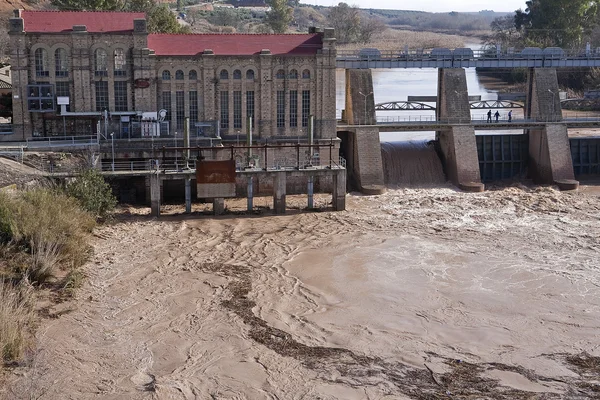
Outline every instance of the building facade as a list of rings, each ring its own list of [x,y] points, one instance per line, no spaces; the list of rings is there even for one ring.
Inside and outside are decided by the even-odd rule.
[[[315,139],[336,138],[335,98],[336,94],[335,65],[335,40],[333,30],[311,29],[311,33],[290,35],[238,34],[148,34],[145,13],[26,11],[18,10],[10,21],[11,64],[13,88],[13,134],[3,140],[22,140],[37,136],[95,135],[113,131],[117,138],[164,137],[182,136],[185,118],[189,118],[191,135],[220,136],[225,140],[245,135],[251,127],[256,140],[278,139],[282,141],[298,140],[307,137],[311,116],[314,122]],[[158,124],[147,124],[154,118],[161,120]]]

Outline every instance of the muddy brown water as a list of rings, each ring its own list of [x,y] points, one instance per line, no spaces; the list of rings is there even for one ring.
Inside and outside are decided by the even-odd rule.
[[[380,196],[348,195],[348,211],[312,213],[290,211],[286,216],[166,216],[158,220],[136,215],[147,210],[131,209],[113,225],[102,227],[94,238],[95,256],[85,269],[89,279],[73,301],[55,306],[60,318],[44,320],[38,331],[33,368],[15,370],[11,384],[2,389],[6,398],[77,399],[416,399],[439,398],[523,399],[527,398],[588,399],[598,395],[600,380],[592,367],[600,355],[600,273],[599,268],[600,199],[595,189],[569,193],[518,185],[474,194],[461,193],[451,187],[393,189]],[[307,199],[289,196],[290,207],[302,208]],[[227,201],[228,208],[243,208],[243,202]],[[317,196],[317,205],[326,206],[329,197]]]

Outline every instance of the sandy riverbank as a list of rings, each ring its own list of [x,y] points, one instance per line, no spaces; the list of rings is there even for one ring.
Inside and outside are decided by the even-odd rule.
[[[392,190],[377,198],[349,194],[347,212],[294,213],[284,216],[227,216],[220,218],[174,215],[155,220],[136,215],[137,208],[97,232],[94,260],[87,266],[89,280],[74,302],[60,305],[61,311],[70,310],[58,318],[45,321],[39,330],[36,368],[15,377],[11,399],[26,394],[44,394],[43,399],[392,399],[467,398],[522,399],[545,393],[543,398],[589,399],[599,395],[598,377],[600,349],[600,279],[599,260],[600,202],[597,191],[559,192],[552,189],[517,186],[472,195],[445,188]],[[300,209],[305,199],[292,199]]]

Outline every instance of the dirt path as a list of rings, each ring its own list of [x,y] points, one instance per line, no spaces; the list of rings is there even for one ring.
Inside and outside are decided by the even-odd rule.
[[[544,398],[588,399],[599,395],[600,345],[600,272],[599,268],[600,198],[595,194],[557,192],[548,188],[513,187],[476,194],[459,193],[450,188],[392,190],[379,197],[348,196],[348,211],[254,217],[220,218],[171,216],[155,220],[131,215],[98,231],[93,261],[87,267],[89,281],[70,306],[74,310],[44,324],[39,331],[39,348],[35,367],[17,380],[11,398],[42,393],[41,399],[413,399],[459,398],[524,399],[543,394]]]

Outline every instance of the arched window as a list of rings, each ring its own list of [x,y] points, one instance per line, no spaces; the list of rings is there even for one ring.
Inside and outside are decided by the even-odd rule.
[[[67,77],[69,69],[67,51],[63,48],[59,48],[55,50],[55,77]]]
[[[311,75],[310,71],[308,69],[304,69],[306,70],[303,70],[302,74],[302,78],[305,79],[310,79]]]
[[[246,79],[249,80],[253,80],[255,79],[255,75],[254,70],[250,69],[246,71]]]
[[[224,69],[220,71],[219,79],[223,80],[227,80],[228,78],[228,71]]]
[[[190,70],[189,73],[189,80],[197,80],[197,71],[195,70]]]
[[[164,70],[162,73],[162,79],[163,81],[167,81],[171,79],[171,74],[169,70]]]
[[[114,75],[117,76],[122,76],[126,75],[126,60],[125,53],[124,49],[120,48],[118,48],[114,50]]]
[[[178,80],[183,80],[184,78],[184,72],[181,70],[177,70],[175,75],[175,79]]]
[[[242,75],[240,70],[236,69],[237,70],[234,70],[233,74],[233,78],[234,80],[238,80],[241,79]]]
[[[48,59],[47,50],[41,48],[36,49],[34,54],[35,58],[35,69],[37,77],[45,77],[49,76]]]
[[[107,52],[103,49],[96,49],[95,54],[95,75],[98,76],[106,76],[107,74]]]
[[[289,78],[292,79],[297,79],[298,77],[298,71],[296,69],[292,69],[291,71],[290,69]]]
[[[281,69],[277,71],[276,76],[277,79],[284,79],[285,77],[285,71],[282,69]]]

